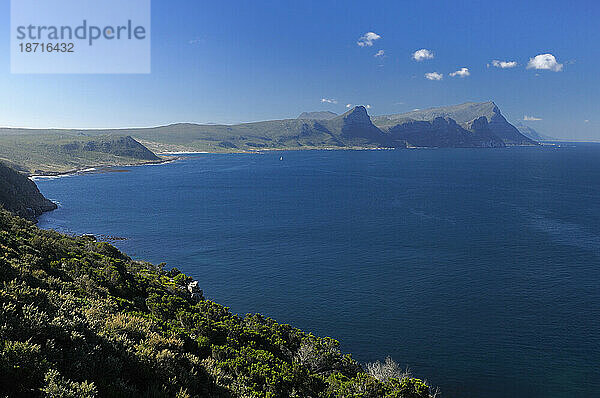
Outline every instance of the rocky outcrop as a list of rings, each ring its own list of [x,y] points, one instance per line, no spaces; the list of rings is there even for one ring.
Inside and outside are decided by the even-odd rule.
[[[44,197],[40,192],[34,182],[24,175],[5,165],[0,162],[0,205],[15,214],[22,217],[33,221],[42,213],[56,209],[57,205]]]
[[[322,121],[323,125],[327,127],[327,129],[341,140],[349,145],[363,145],[368,144],[385,145],[387,138],[385,134],[377,127],[373,124],[364,106],[357,106],[342,115],[330,120]]]
[[[490,131],[495,135],[504,141],[505,144],[509,146],[522,145],[537,145],[537,142],[534,141],[520,133],[518,129],[507,121],[498,108],[493,102],[493,105],[491,117],[487,117]]]
[[[472,135],[474,142],[476,142],[477,146],[486,147],[504,147],[507,145],[506,142],[499,137],[493,132],[487,119],[484,115],[476,119],[475,119],[470,122],[466,123],[465,127]]]
[[[406,143],[413,147],[503,147],[504,143],[496,137],[488,133],[489,129],[486,130],[487,122],[479,121],[476,123],[481,126],[480,131],[476,132],[469,131],[458,124],[454,119],[441,117],[437,117],[430,121],[421,121],[411,120],[394,126],[388,129],[388,133],[390,141],[395,148],[398,143]]]
[[[413,111],[408,113],[379,116],[371,118],[377,127],[390,134],[390,138],[393,142],[404,138],[410,146],[443,147],[499,147],[521,145],[537,145],[537,143],[522,134],[504,118],[496,104],[491,102],[483,103],[467,103],[453,106],[433,108]],[[445,123],[438,119],[445,119]]]
[[[187,288],[189,293],[190,293],[192,300],[196,301],[200,301],[204,300],[203,292],[204,291],[199,288],[199,282],[197,281],[193,281],[188,284]]]

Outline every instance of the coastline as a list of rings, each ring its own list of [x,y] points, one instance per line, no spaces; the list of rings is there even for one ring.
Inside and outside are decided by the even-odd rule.
[[[119,167],[131,167],[166,164],[178,160],[180,157],[173,156],[165,159],[164,158],[157,161],[146,161],[137,163],[123,164],[111,164],[89,165],[60,172],[50,172],[50,171],[28,175],[28,178],[33,181],[40,179],[51,178],[58,178],[67,176],[93,173],[105,171]]]
[[[208,150],[200,151],[193,149],[186,151],[168,151],[155,153],[163,159],[156,161],[146,161],[137,163],[121,164],[109,164],[89,165],[60,172],[52,172],[50,171],[28,175],[29,178],[34,181],[38,179],[49,178],[57,178],[67,176],[107,171],[119,167],[130,167],[166,164],[178,160],[183,156],[188,155],[218,154],[222,155],[231,154],[259,154],[273,152],[314,151],[390,151],[395,150],[460,149],[504,149],[502,148],[474,147],[423,147],[409,146],[404,148],[388,147],[352,146],[344,147],[302,147],[280,148],[258,148],[254,150],[212,151]],[[553,146],[560,146],[561,141],[556,141],[552,143],[538,143],[538,145],[511,145],[503,148]]]

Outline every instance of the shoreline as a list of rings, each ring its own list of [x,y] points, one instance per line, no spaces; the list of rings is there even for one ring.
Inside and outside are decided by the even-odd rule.
[[[502,148],[476,147],[418,147],[412,146],[404,148],[388,147],[326,147],[282,148],[258,148],[254,150],[220,151],[199,151],[195,150],[185,151],[175,151],[159,152],[155,154],[164,158],[162,160],[127,164],[109,164],[91,165],[60,172],[46,172],[28,175],[28,178],[34,181],[38,179],[51,178],[57,178],[74,175],[78,175],[98,172],[105,170],[121,167],[130,167],[156,165],[166,164],[180,159],[185,155],[203,155],[211,154],[215,155],[240,154],[260,154],[272,152],[313,151],[378,151],[432,149],[502,149],[520,147],[529,147],[560,146],[560,140],[552,143],[540,143],[537,145],[513,145]]]
[[[180,158],[173,156],[167,159],[162,159],[155,161],[147,161],[138,163],[124,164],[110,164],[90,165],[61,172],[45,172],[28,175],[28,178],[33,181],[38,179],[53,178],[57,178],[75,175],[89,174],[119,167],[131,167],[166,164],[177,160]]]

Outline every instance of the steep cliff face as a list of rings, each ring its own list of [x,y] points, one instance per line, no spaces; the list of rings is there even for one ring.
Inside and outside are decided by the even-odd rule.
[[[358,106],[345,113],[333,119],[322,122],[334,135],[338,137],[344,142],[350,145],[356,145],[373,144],[384,145],[389,138],[377,127],[373,124],[364,106]]]
[[[487,126],[487,122],[476,132],[469,131],[461,126],[453,119],[446,117],[437,117],[430,121],[421,121],[411,120],[395,125],[387,130],[393,147],[398,143],[406,142],[409,146],[420,147],[505,147],[504,143],[500,139],[489,133]]]
[[[23,175],[1,163],[0,164],[0,205],[13,213],[29,220],[33,220],[44,212],[53,210],[58,207],[42,195],[33,181]]]
[[[496,134],[495,134],[490,125],[490,124],[484,115],[465,124],[465,128],[472,134],[473,138],[478,144],[478,146],[487,147],[503,147],[507,146],[506,142]]]
[[[529,138],[520,133],[518,129],[507,121],[505,117],[501,113],[498,107],[494,103],[490,103],[493,104],[491,117],[487,117],[489,125],[490,131],[505,142],[508,146],[515,145],[536,145],[537,143]]]
[[[458,105],[414,111],[403,114],[396,114],[373,117],[373,122],[381,129],[396,136],[401,132],[410,131],[410,139],[406,141],[411,145],[422,146],[451,147],[473,146],[478,147],[495,147],[521,145],[536,145],[537,143],[522,134],[506,120],[495,103],[491,102],[482,103],[467,103]],[[465,131],[459,131],[454,125],[451,129],[443,123],[435,122],[438,117],[447,120],[452,120]],[[435,130],[434,125],[440,126],[440,130]],[[422,128],[418,131],[414,130],[418,127]],[[471,135],[465,135],[466,130]],[[450,133],[453,128],[454,132]]]

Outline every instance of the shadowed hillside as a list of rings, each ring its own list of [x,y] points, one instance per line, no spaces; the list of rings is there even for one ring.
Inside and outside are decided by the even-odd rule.
[[[0,206],[22,217],[33,220],[44,212],[53,210],[57,208],[55,204],[45,198],[39,191],[35,183],[24,175],[0,163]]]
[[[497,105],[493,102],[477,103],[472,103],[414,111],[406,113],[373,117],[373,123],[383,130],[389,132],[394,140],[405,139],[407,134],[411,134],[413,141],[416,133],[421,132],[425,137],[419,137],[420,141],[430,144],[425,146],[469,146],[473,147],[529,145],[536,145],[536,142],[521,134],[517,128],[512,125],[505,119]],[[451,119],[464,130],[461,134],[457,134],[458,140],[446,140],[448,134],[443,134],[444,140],[439,141],[439,145],[433,144],[441,131],[436,129],[429,129],[426,124],[420,124],[415,122],[427,122],[434,123],[438,118]],[[423,126],[425,129],[419,130],[419,126]],[[416,145],[408,139],[410,145]],[[438,119],[437,123],[443,127]],[[499,145],[500,140],[504,145]],[[473,139],[468,139],[469,135]]]

